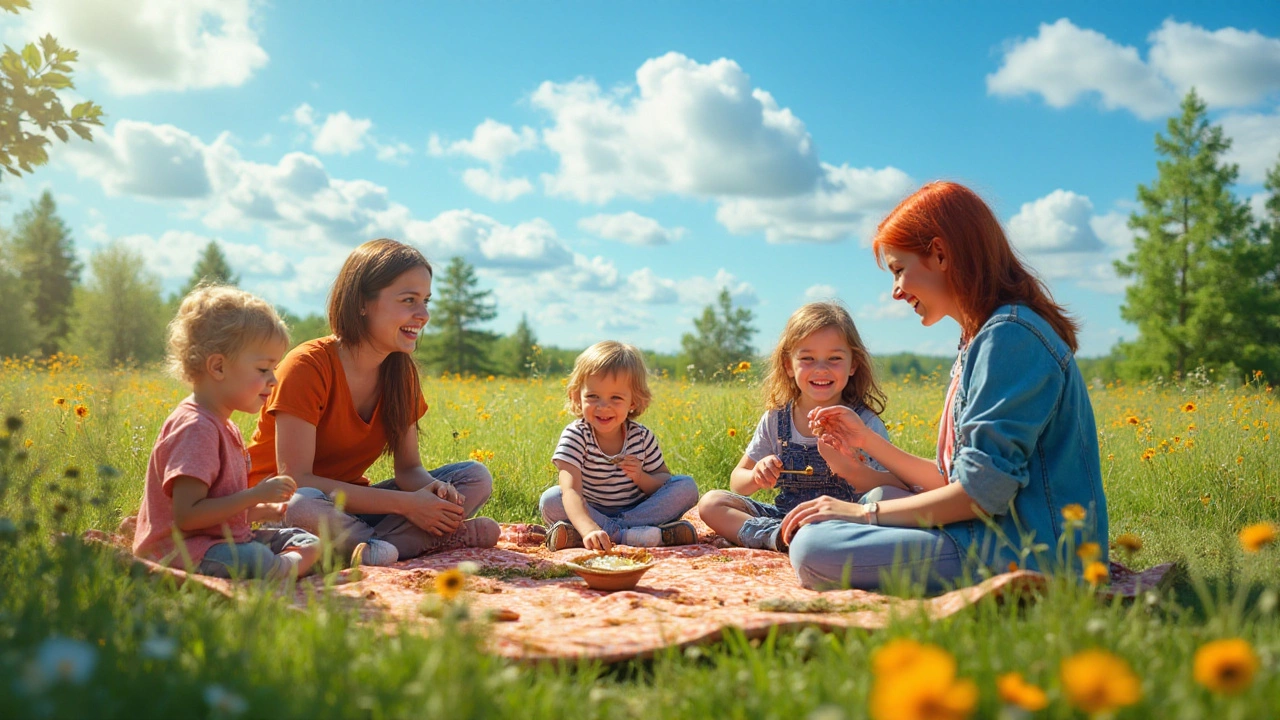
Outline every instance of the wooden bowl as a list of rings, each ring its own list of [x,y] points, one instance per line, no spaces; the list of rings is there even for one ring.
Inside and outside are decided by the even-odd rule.
[[[591,589],[611,592],[631,589],[635,587],[645,572],[657,563],[647,551],[628,551],[614,550],[607,552],[593,551],[570,559],[565,563],[573,572],[581,577]],[[623,569],[609,569],[585,566],[582,563],[601,556],[610,556],[625,557],[641,564]]]

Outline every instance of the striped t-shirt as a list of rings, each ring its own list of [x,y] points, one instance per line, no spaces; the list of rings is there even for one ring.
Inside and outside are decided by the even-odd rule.
[[[645,494],[625,473],[620,467],[610,462],[610,458],[618,459],[625,455],[639,456],[644,472],[654,473],[663,466],[664,460],[655,435],[646,427],[634,421],[628,421],[623,451],[614,457],[604,453],[596,442],[595,433],[584,419],[577,419],[567,425],[562,433],[552,459],[561,460],[579,468],[582,481],[582,493],[587,503],[598,508],[612,509],[629,506],[644,498]]]

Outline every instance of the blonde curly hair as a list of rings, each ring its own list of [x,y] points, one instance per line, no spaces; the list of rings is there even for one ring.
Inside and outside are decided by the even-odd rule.
[[[651,392],[647,383],[648,371],[643,355],[635,346],[615,341],[602,341],[584,350],[577,358],[568,380],[566,410],[577,417],[582,418],[581,390],[587,379],[594,375],[627,375],[633,396],[634,409],[629,412],[628,418],[639,417],[647,408],[651,400]]]
[[[194,382],[202,376],[206,360],[217,353],[232,358],[255,341],[281,340],[287,343],[289,337],[288,328],[271,305],[257,296],[234,287],[222,285],[200,285],[183,299],[177,314],[168,325],[166,369],[181,381]]]

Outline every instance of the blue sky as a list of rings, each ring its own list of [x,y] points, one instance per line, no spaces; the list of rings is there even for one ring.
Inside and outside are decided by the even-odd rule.
[[[81,53],[76,92],[104,106],[108,123],[94,143],[57,147],[52,164],[19,182],[4,180],[3,223],[45,187],[53,190],[84,254],[116,239],[139,249],[170,292],[183,284],[202,245],[216,237],[250,289],[298,313],[318,311],[342,257],[363,240],[386,235],[419,245],[438,264],[459,253],[475,265],[500,304],[493,329],[506,333],[526,312],[541,342],[574,348],[609,337],[664,351],[676,351],[693,318],[724,287],[757,315],[757,348],[767,352],[790,312],[811,298],[839,297],[852,311],[872,352],[947,353],[955,348],[956,325],[923,329],[905,304],[889,302],[890,277],[876,266],[866,245],[877,221],[903,196],[928,180],[944,178],[970,183],[991,202],[1020,249],[1085,324],[1081,355],[1099,355],[1135,330],[1119,318],[1124,286],[1109,264],[1132,246],[1125,220],[1139,184],[1155,178],[1154,139],[1188,87],[1195,85],[1237,145],[1231,159],[1241,164],[1240,198],[1257,200],[1262,175],[1280,156],[1280,7],[1273,3],[903,3],[323,3],[192,0],[35,0],[33,10],[0,26],[10,45],[48,30]]]

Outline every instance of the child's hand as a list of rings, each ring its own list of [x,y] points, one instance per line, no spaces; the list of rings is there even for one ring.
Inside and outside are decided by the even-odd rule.
[[[612,542],[606,532],[602,528],[583,535],[583,543],[585,548],[589,550],[595,550],[605,552],[609,551],[612,547]]]
[[[634,455],[626,455],[619,460],[618,466],[632,481],[636,481],[644,472],[640,458]]]
[[[293,478],[285,475],[280,475],[264,480],[254,488],[260,504],[283,502],[288,501],[294,493],[297,486]]]
[[[248,518],[250,522],[265,522],[267,523],[283,521],[288,504],[281,501],[281,503],[262,503],[257,505],[250,509]]]
[[[775,487],[783,467],[781,460],[775,455],[769,455],[757,462],[752,470],[752,479],[759,488],[766,489]]]

